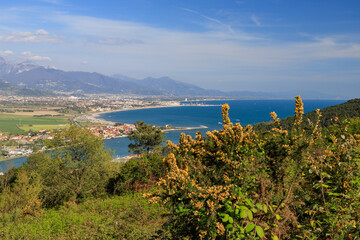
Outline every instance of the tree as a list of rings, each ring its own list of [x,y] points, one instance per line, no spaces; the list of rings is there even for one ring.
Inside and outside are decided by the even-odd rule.
[[[137,121],[135,125],[135,130],[132,131],[127,137],[131,140],[129,141],[134,141],[134,143],[129,144],[129,151],[131,151],[135,153],[141,153],[142,151],[146,151],[147,156],[149,155],[150,151],[159,148],[164,140],[163,133],[159,128],[153,125],[150,125],[145,123],[141,121]]]
[[[39,176],[43,185],[43,189],[40,195],[41,200],[43,201],[44,205],[49,207],[62,204],[67,201],[79,201],[89,195],[93,195],[97,193],[105,190],[106,181],[109,179],[111,172],[108,167],[112,158],[108,149],[104,149],[103,140],[95,136],[88,130],[84,129],[80,129],[76,126],[71,126],[70,128],[57,134],[54,139],[48,145],[54,149],[48,152],[43,152],[29,156],[27,163],[28,170],[34,170]]]

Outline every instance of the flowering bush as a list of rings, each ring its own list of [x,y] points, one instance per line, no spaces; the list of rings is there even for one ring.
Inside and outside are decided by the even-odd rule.
[[[198,133],[195,139],[182,133],[178,145],[167,142],[172,151],[164,161],[168,169],[166,176],[159,181],[160,191],[147,195],[150,202],[159,202],[171,208],[170,218],[164,226],[173,239],[189,238],[194,239],[316,239],[336,239],[351,238],[359,234],[360,203],[359,198],[360,182],[359,135],[348,132],[346,126],[342,125],[324,135],[319,127],[320,111],[317,111],[317,122],[304,123],[303,118],[304,111],[301,97],[297,95],[294,122],[291,130],[282,130],[275,112],[270,114],[277,127],[267,132],[255,132],[251,126],[242,127],[239,123],[232,124],[228,116],[229,107],[226,103],[222,108],[223,128],[219,131],[207,132],[206,137]]]

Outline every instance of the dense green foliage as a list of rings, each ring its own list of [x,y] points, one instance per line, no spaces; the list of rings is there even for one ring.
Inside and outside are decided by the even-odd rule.
[[[89,131],[84,129],[80,129],[75,126],[71,126],[68,130],[61,132],[56,135],[55,139],[49,142],[49,146],[55,149],[47,153],[43,152],[33,155],[28,158],[26,167],[28,171],[39,176],[41,180],[43,188],[40,194],[41,201],[46,206],[54,206],[62,204],[67,201],[79,201],[89,195],[94,195],[103,192],[108,179],[112,174],[110,168],[110,161],[112,158],[109,151],[103,148],[103,140],[95,136]]]
[[[270,113],[277,127],[262,133],[256,133],[251,126],[243,127],[238,124],[233,125],[228,117],[228,105],[223,105],[223,130],[208,132],[205,138],[199,133],[194,140],[189,136],[182,135],[178,146],[168,142],[173,151],[166,160],[168,174],[158,182],[162,189],[147,196],[151,202],[159,202],[168,206],[171,210],[169,221],[164,225],[166,232],[171,234],[171,239],[302,239],[358,239],[360,235],[359,229],[360,211],[360,132],[348,132],[349,124],[345,123],[332,128],[324,135],[319,129],[320,112],[317,110],[317,120],[311,124],[303,124],[303,107],[301,99],[297,96],[295,114],[291,130],[287,131],[281,128],[275,113]]]
[[[320,119],[319,126],[323,128],[327,128],[331,125],[340,123],[343,119],[355,118],[360,116],[360,99],[353,99],[344,103],[332,106],[327,107],[321,110],[322,117]],[[257,131],[271,130],[272,128],[276,127],[275,123],[273,121],[260,123],[254,125],[254,129]],[[291,116],[280,120],[280,124],[282,128],[287,130],[291,129],[292,125],[294,121],[294,116]],[[317,117],[316,111],[312,111],[304,115],[304,124],[315,121]]]
[[[42,213],[37,216],[28,215],[24,216],[13,214],[8,214],[0,218],[0,239],[93,239],[127,239],[131,240],[142,239],[150,239],[161,226],[165,220],[161,215],[165,213],[164,209],[156,205],[149,205],[145,200],[141,198],[141,194],[129,194],[125,196],[93,199],[89,199],[80,205],[74,204],[64,206],[58,209],[45,209]]]
[[[160,129],[155,126],[147,124],[141,121],[137,121],[135,125],[135,130],[132,131],[128,136],[131,142],[132,141],[134,142],[129,145],[129,151],[131,151],[138,154],[144,152],[142,151],[146,151],[147,155],[149,155],[150,151],[155,150],[160,148],[163,141],[164,141],[163,134],[163,133]]]
[[[126,193],[130,191],[136,191],[140,189],[149,188],[155,184],[159,179],[160,177],[164,176],[166,171],[165,166],[163,162],[163,156],[158,153],[153,153],[148,156],[145,154],[140,158],[133,159],[123,164],[120,169],[118,174],[114,178],[110,179],[107,189],[110,193],[122,194]]]
[[[0,239],[149,239],[159,229],[165,220],[162,216],[167,210],[159,206],[148,205],[146,200],[134,193],[145,188],[149,190],[160,177],[164,175],[165,168],[160,153],[152,153],[141,158],[121,164],[110,161],[112,158],[109,150],[104,148],[102,139],[94,136],[87,130],[73,126],[59,133],[46,145],[53,150],[30,155],[25,166],[7,171],[0,179]],[[112,197],[114,193],[124,195],[121,197]]]
[[[223,130],[208,132],[205,137],[198,133],[195,139],[182,133],[178,146],[168,141],[168,147],[160,152],[145,148],[142,156],[124,163],[110,162],[111,154],[103,145],[103,140],[94,136],[88,131],[74,126],[57,134],[54,140],[47,142],[52,151],[32,155],[25,166],[7,171],[0,179],[0,238],[5,239],[275,239],[360,239],[360,121],[357,117],[340,121],[325,129],[321,129],[321,112],[316,110],[314,119],[311,123],[304,118],[302,100],[297,96],[294,118],[290,129],[284,129],[275,113],[270,113],[275,125],[270,131],[256,131],[250,126],[243,127],[239,124],[232,124],[228,116],[229,106],[223,105]],[[149,193],[143,194],[151,204],[147,204],[140,196],[144,190]],[[158,129],[151,127],[152,131],[142,131],[144,135]]]

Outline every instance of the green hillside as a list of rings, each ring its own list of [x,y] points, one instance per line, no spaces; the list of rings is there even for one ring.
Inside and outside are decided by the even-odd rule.
[[[328,107],[321,109],[320,126],[324,128],[328,127],[344,119],[360,117],[360,99],[353,99],[341,104]],[[275,127],[274,121],[269,121],[271,122],[267,122],[259,123],[254,125],[255,130],[270,130]],[[290,129],[294,120],[294,116],[291,116],[280,120],[280,125],[285,129]],[[307,123],[309,121],[314,122],[316,118],[316,111],[312,111],[304,115],[304,119]]]

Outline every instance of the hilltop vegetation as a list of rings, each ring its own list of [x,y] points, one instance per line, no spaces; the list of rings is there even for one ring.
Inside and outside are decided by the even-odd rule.
[[[321,115],[322,115],[320,119],[319,126],[323,128],[326,128],[334,124],[340,123],[342,120],[346,119],[355,118],[360,116],[360,99],[353,99],[344,103],[332,106],[327,107],[321,110]],[[270,130],[275,127],[276,127],[276,123],[272,121],[273,122],[268,122],[255,124],[254,128],[259,131]],[[292,125],[294,121],[294,116],[290,116],[280,120],[280,126],[285,129],[291,129]],[[316,121],[317,115],[315,110],[304,115],[304,121],[308,123]]]
[[[4,176],[0,176],[0,238],[37,239],[41,238],[64,239],[84,238],[89,239],[279,239],[358,239],[360,235],[360,127],[360,121],[355,119],[339,121],[325,130],[320,127],[321,112],[316,110],[314,122],[308,123],[304,118],[302,100],[297,96],[295,114],[289,130],[283,128],[275,113],[271,113],[275,125],[271,131],[256,131],[250,126],[243,127],[239,124],[232,124],[228,116],[229,107],[225,104],[222,109],[223,130],[208,132],[205,137],[198,133],[195,139],[182,134],[178,144],[168,143],[168,147],[159,152],[144,153],[142,157],[122,164],[111,162],[111,153],[102,147],[102,142],[85,130],[72,127],[59,135],[49,146],[58,147],[52,152],[33,155],[26,166],[8,171]],[[142,192],[151,205],[138,198]],[[13,231],[20,226],[22,231]],[[136,200],[130,200],[134,195]]]

